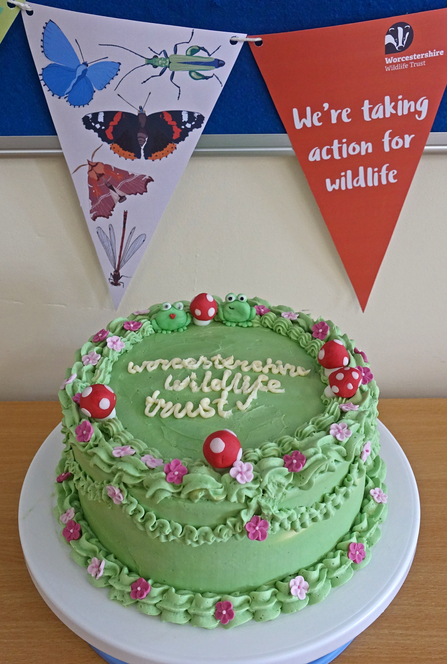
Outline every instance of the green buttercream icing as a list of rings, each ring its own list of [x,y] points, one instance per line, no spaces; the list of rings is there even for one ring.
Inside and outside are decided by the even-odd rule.
[[[152,616],[158,615],[162,620],[179,624],[191,624],[210,629],[221,625],[214,617],[216,602],[231,600],[236,617],[224,627],[230,628],[251,620],[262,621],[271,620],[283,613],[292,613],[300,610],[308,604],[314,604],[324,599],[333,587],[341,585],[349,580],[354,572],[364,566],[370,560],[370,550],[380,537],[380,525],[386,517],[387,505],[376,504],[369,494],[370,489],[379,486],[385,491],[383,463],[373,463],[366,475],[365,487],[362,491],[363,500],[351,527],[319,561],[309,566],[295,569],[284,577],[245,591],[238,590],[224,593],[214,592],[199,592],[176,588],[166,583],[161,583],[149,575],[145,576],[151,585],[151,591],[144,600],[133,600],[130,596],[131,584],[139,578],[140,574],[116,558],[96,537],[84,515],[75,481],[71,478],[57,485],[57,502],[56,513],[58,517],[70,508],[74,508],[74,520],[81,525],[81,538],[69,543],[72,557],[77,563],[86,568],[94,557],[105,561],[104,574],[98,579],[87,576],[92,585],[109,589],[109,597],[125,606],[135,604],[140,611]],[[310,584],[304,601],[290,594],[289,581],[299,574]],[[360,564],[356,564],[347,557],[350,542],[360,542],[365,546],[366,557]],[[61,472],[66,469],[66,459],[62,458],[56,472]],[[261,543],[253,542],[255,546],[262,547]]]
[[[235,432],[244,447],[253,447],[286,434],[292,435],[297,427],[324,410],[321,394],[320,366],[292,340],[272,333],[268,329],[232,328],[213,322],[205,328],[192,325],[181,335],[154,335],[148,344],[141,344],[119,357],[115,364],[109,384],[117,395],[117,415],[124,427],[132,431],[134,436],[143,440],[152,440],[161,454],[171,458],[202,457],[202,443],[208,435],[219,429],[228,428]],[[159,390],[159,397],[176,404],[191,401],[197,407],[201,399],[208,397],[212,401],[221,396],[221,391],[193,393],[189,387],[179,391],[171,391],[164,388],[165,382],[170,374],[173,380],[183,381],[193,372],[188,369],[159,369],[133,374],[128,373],[127,366],[130,361],[139,366],[146,360],[205,357],[211,359],[219,354],[223,359],[233,356],[235,360],[247,360],[249,365],[255,360],[265,361],[269,358],[312,370],[307,376],[292,376],[269,373],[267,378],[279,380],[284,393],[276,394],[260,391],[248,410],[244,413],[237,409],[236,401],[246,402],[248,395],[229,392],[224,410],[233,412],[224,419],[217,414],[207,420],[200,417],[176,419],[172,416],[162,420],[161,416],[149,417],[145,415],[146,398]],[[202,366],[194,371],[197,385],[203,384],[207,371]],[[208,369],[213,379],[222,379],[225,370],[212,367]],[[250,377],[252,385],[260,374],[253,371],[239,372],[244,376]],[[227,381],[228,386],[238,372],[236,367]]]
[[[79,350],[67,376],[77,375],[59,394],[64,416],[65,450],[57,471],[72,472],[72,478],[58,485],[58,516],[73,506],[82,531],[81,539],[70,542],[72,557],[86,568],[94,557],[105,560],[104,574],[92,584],[109,589],[109,597],[127,606],[136,603],[139,611],[171,622],[213,628],[220,624],[214,616],[217,601],[232,601],[235,617],[226,627],[232,627],[253,619],[260,621],[275,619],[280,613],[291,613],[324,599],[332,587],[347,582],[355,570],[368,563],[371,546],[380,538],[380,524],[386,516],[387,505],[375,503],[369,490],[384,486],[385,465],[378,455],[377,410],[378,390],[374,380],[362,386],[352,400],[359,410],[341,411],[344,400],[323,395],[329,380],[316,359],[324,341],[312,337],[313,319],[302,312],[295,321],[280,315],[291,310],[286,305],[272,306],[258,298],[247,300],[241,295],[224,303],[217,297],[219,316],[206,327],[190,324],[189,302],[151,307],[150,313],[115,319],[107,327],[109,334],[121,337],[125,347],[118,351],[92,339]],[[242,485],[226,471],[216,471],[203,459],[202,446],[206,436],[220,429],[232,429],[243,446],[242,461],[253,465],[253,479]],[[117,395],[117,417],[102,421],[91,420],[94,433],[88,442],[77,441],[76,428],[85,417],[71,397],[93,383],[109,384]],[[327,339],[341,340],[350,354],[350,366],[365,366],[362,355],[354,352],[354,343],[329,320]],[[263,542],[249,541],[245,526],[255,514],[269,522],[268,538]],[[179,458],[187,470],[180,484],[167,482],[163,464]],[[130,585],[141,575],[153,586],[147,598],[137,601],[130,597]],[[310,585],[304,601],[291,595],[288,581],[299,573]],[[301,472],[288,472],[283,457],[297,450],[307,457]],[[367,556],[358,566],[347,557],[350,542],[362,542]],[[351,430],[348,438],[339,442],[330,432],[332,425],[343,423]],[[114,505],[107,492],[111,485],[122,493],[122,504]],[[164,462],[151,470],[142,460],[148,454]],[[96,365],[84,365],[83,358],[94,350],[100,358]],[[188,417],[200,407],[205,414],[212,407],[217,412],[211,417]],[[115,456],[114,447],[131,446],[133,455]],[[137,331],[125,331],[126,319],[143,323]],[[191,402],[183,418],[176,419],[171,411],[185,409],[186,402]],[[258,389],[254,399],[249,389],[257,382],[271,391]],[[165,360],[161,365],[148,372],[144,363]],[[372,451],[364,462],[360,457],[367,441]],[[256,304],[271,310],[263,315],[256,314]],[[153,418],[144,413],[158,407]],[[309,372],[298,376],[298,366]]]

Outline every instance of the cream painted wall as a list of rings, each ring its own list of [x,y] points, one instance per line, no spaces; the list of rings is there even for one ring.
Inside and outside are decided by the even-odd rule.
[[[423,155],[365,313],[361,309],[297,160],[293,157],[193,157],[188,166],[143,257],[119,310],[115,312],[63,157],[0,158],[1,271],[0,338],[1,369],[0,400],[54,400],[67,366],[71,366],[74,350],[112,318],[163,300],[187,299],[204,290],[223,296],[229,291],[242,292],[333,319],[367,353],[384,397],[447,397],[447,259],[447,155]],[[368,249],[359,246],[359,261]]]

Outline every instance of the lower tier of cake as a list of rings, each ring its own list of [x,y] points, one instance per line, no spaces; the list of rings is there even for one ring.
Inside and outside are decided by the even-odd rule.
[[[307,664],[334,651],[362,632],[382,613],[393,599],[407,576],[413,559],[419,531],[420,509],[417,487],[410,465],[398,443],[386,428],[379,423],[383,457],[388,467],[387,482],[392,488],[393,506],[383,527],[383,539],[374,549],[370,563],[347,583],[331,592],[324,602],[309,606],[298,614],[284,615],[280,619],[260,624],[253,621],[236,630],[215,629],[211,631],[182,627],[150,619],[137,611],[135,606],[127,609],[109,600],[107,590],[95,588],[89,583],[85,568],[75,564],[67,553],[67,543],[60,538],[60,529],[54,517],[54,469],[60,457],[62,436],[59,425],[48,437],[33,460],[23,485],[19,509],[19,531],[25,559],[33,581],[45,601],[56,615],[76,634],[100,650],[128,664],[162,664],[168,661],[174,664],[223,664],[230,661],[234,664],[254,664],[262,660],[264,664],[272,664],[280,659],[285,664]]]

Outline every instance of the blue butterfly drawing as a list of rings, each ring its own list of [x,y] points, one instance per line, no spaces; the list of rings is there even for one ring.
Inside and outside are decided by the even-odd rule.
[[[57,24],[50,20],[46,24],[43,31],[42,46],[45,56],[54,62],[42,69],[42,78],[44,83],[53,94],[60,98],[65,98],[71,106],[76,107],[88,105],[93,97],[95,90],[102,90],[118,74],[120,63],[112,61],[94,61],[94,63],[87,63],[84,59],[79,43],[75,40],[80,52],[82,62],[67,38]]]

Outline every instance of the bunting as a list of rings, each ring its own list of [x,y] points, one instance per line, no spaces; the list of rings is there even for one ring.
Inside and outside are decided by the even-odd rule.
[[[139,22],[85,14],[33,4],[33,15],[23,15],[27,37],[50,111],[115,307],[119,304],[173,192],[189,160],[240,51],[243,42],[230,42],[231,37],[245,37],[239,34]]]
[[[20,10],[20,9],[16,4],[11,2],[7,2],[7,0],[0,0],[0,43],[1,43],[15,19]]]
[[[32,10],[22,12],[29,44],[63,151],[115,306],[118,306],[226,82],[246,36],[241,34],[147,23],[86,14],[32,4]],[[361,305],[365,309],[434,120],[447,82],[447,8],[347,25],[249,37],[250,46]],[[0,30],[6,6],[9,20],[19,11],[0,1]],[[26,11],[27,3],[16,3]]]
[[[251,42],[251,48],[337,249],[363,309],[366,305],[430,131],[447,82],[447,8],[354,24],[279,34],[260,35],[262,42]]]

